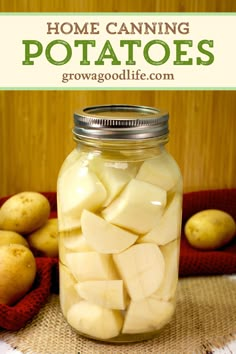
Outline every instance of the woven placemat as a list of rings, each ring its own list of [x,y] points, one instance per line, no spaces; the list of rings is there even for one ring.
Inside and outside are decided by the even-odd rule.
[[[180,279],[179,283],[176,315],[172,321],[160,334],[157,338],[139,343],[113,345],[115,344],[106,344],[86,339],[75,333],[65,321],[60,311],[58,295],[54,294],[50,295],[48,301],[33,320],[24,328],[16,332],[11,332],[3,330],[0,333],[0,339],[10,344],[25,354],[124,354],[166,354],[189,354],[193,353],[201,354],[212,353],[215,348],[221,348],[232,340],[236,340],[236,281],[235,277],[217,276],[209,277],[192,277]]]

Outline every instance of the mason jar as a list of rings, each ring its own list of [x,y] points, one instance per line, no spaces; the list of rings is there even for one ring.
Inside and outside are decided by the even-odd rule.
[[[178,166],[173,158],[164,147],[168,141],[168,113],[152,107],[129,105],[104,105],[84,108],[74,114],[74,123],[73,134],[76,146],[64,162],[59,173],[57,189],[58,203],[59,245],[60,302],[61,309],[69,325],[81,335],[97,340],[111,342],[133,342],[155,337],[171,320],[175,313],[179,258],[182,205],[182,177]]]

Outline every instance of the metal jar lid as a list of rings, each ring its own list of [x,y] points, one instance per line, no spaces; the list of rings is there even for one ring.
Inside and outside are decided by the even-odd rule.
[[[152,107],[133,105],[118,104],[116,105],[102,105],[83,108],[78,111],[74,114],[74,126],[73,133],[76,138],[84,138],[99,139],[114,140],[119,139],[126,140],[134,140],[145,139],[164,136],[168,134],[168,120],[169,116],[167,112],[164,112]]]

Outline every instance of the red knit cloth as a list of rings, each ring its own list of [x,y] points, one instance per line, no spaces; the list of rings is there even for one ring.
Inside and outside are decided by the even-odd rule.
[[[58,260],[54,258],[49,258],[44,257],[40,258],[36,258],[37,268],[37,275],[31,291],[13,306],[9,306],[0,304],[0,327],[10,330],[17,330],[25,326],[27,322],[35,316],[46,301],[51,292],[58,293]],[[193,248],[188,244],[182,230],[180,256],[180,267],[179,271],[180,277],[192,276],[228,274],[236,273],[236,237],[230,244],[219,250],[213,251],[201,251]],[[183,226],[190,216],[201,210],[213,208],[225,211],[232,215],[236,221],[236,189],[225,189],[223,190],[215,190],[194,192],[185,194],[183,198]],[[57,213],[56,204],[56,193],[53,192],[43,193],[48,199],[51,206],[51,213],[50,217],[56,217]],[[0,199],[0,207],[7,198],[8,197]]]
[[[55,281],[57,281],[58,272],[54,268],[58,265],[57,259],[49,258],[36,258],[37,268],[37,275],[33,286],[31,291],[26,295],[17,303],[13,306],[3,305],[5,304],[0,304],[0,327],[4,328],[8,330],[17,330],[25,326],[25,324],[37,314],[42,306],[46,301],[52,289],[53,279],[53,272],[55,275]]]

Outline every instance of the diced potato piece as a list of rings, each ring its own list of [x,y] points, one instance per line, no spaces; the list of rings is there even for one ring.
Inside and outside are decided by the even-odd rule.
[[[60,260],[63,264],[67,265],[67,254],[74,252],[87,252],[94,251],[94,250],[88,243],[85,238],[80,229],[75,229],[77,230],[66,231],[60,234],[59,239],[59,254]]]
[[[100,280],[96,281],[87,281],[81,282],[75,285],[75,289],[78,291],[79,296],[92,303],[94,303],[102,307],[112,309],[117,309],[124,310],[126,307],[125,294],[122,280]]]
[[[103,210],[102,214],[107,221],[110,222],[139,234],[143,234],[149,232],[154,226],[162,214],[166,203],[166,191],[149,183],[135,179],[132,179],[125,188],[119,197],[106,208]]]
[[[179,240],[175,240],[163,246],[160,246],[160,249],[164,257],[165,263],[165,271],[163,280],[160,286],[156,292],[152,295],[162,300],[168,301],[174,297],[178,282],[178,275],[179,253]]]
[[[123,161],[107,161],[100,158],[96,158],[90,162],[90,168],[97,176],[101,181],[105,187],[107,191],[107,197],[103,205],[108,206],[112,200],[116,197],[127,183],[135,176],[137,172],[138,166],[133,164],[129,164]]]
[[[69,250],[74,252],[78,251],[82,252],[93,251],[94,249],[89,245],[81,231],[81,229],[75,229],[77,230],[68,231],[62,234],[61,236],[63,245]]]
[[[174,305],[170,302],[161,301],[152,296],[138,301],[131,301],[127,311],[122,332],[123,333],[142,333],[154,331],[159,329],[169,322],[172,317],[174,313]]]
[[[69,251],[65,248],[63,243],[62,242],[60,235],[59,236],[59,256],[60,262],[64,264],[65,266],[66,264],[66,256],[68,252],[72,252],[70,251]]]
[[[83,209],[87,209],[93,211],[100,207],[107,197],[107,193],[105,188],[101,182],[94,173],[89,171],[87,166],[81,166],[81,161],[79,161],[73,165],[61,175],[58,181],[58,197],[60,213],[59,220],[60,218],[59,231],[68,229],[72,229],[79,226],[76,223],[74,219],[79,220]],[[65,220],[62,219],[64,215]]]
[[[165,268],[164,258],[159,248],[156,244],[150,244],[145,243],[141,244],[137,244],[118,254],[113,255],[113,258],[119,272],[126,286],[128,292],[132,300],[137,301],[142,299],[153,294],[157,290],[161,283],[163,279]]]
[[[76,162],[78,163],[79,159],[80,161],[84,161],[86,158],[86,154],[78,150],[77,147],[75,149],[71,151],[69,155],[67,156],[62,165],[60,169],[59,176],[63,174],[65,170],[66,170],[70,167]]]
[[[163,215],[158,221],[152,230],[144,236],[139,239],[139,242],[154,242],[158,245],[164,245],[179,237],[180,236],[181,226],[182,204],[182,197],[178,192],[174,197],[165,211]]]
[[[120,252],[126,249],[133,244],[134,244],[138,237],[138,236],[131,233],[116,226],[111,224],[102,218],[86,210],[83,210],[81,218],[81,223],[82,231],[88,243],[92,248],[98,252],[111,254]]]
[[[117,336],[120,332],[122,327],[123,321],[123,317],[118,310],[112,310],[103,308],[97,305],[84,300],[72,306],[69,310],[67,314],[67,319],[68,323],[78,331],[89,336],[99,339],[109,339]]]
[[[145,181],[158,186],[162,188],[167,191],[171,190],[175,185],[180,177],[180,172],[178,167],[174,160],[169,156],[165,153],[162,154],[154,158],[145,160],[140,168],[136,178],[140,180]]]
[[[118,278],[111,255],[104,254],[100,254],[96,252],[77,252],[73,253],[68,253],[66,256],[66,261],[68,265],[70,270],[74,276],[78,281],[95,280],[101,280],[118,279]]]
[[[60,303],[63,314],[66,318],[67,311],[73,304],[77,303],[82,300],[75,288],[76,281],[72,274],[67,267],[60,263],[59,264],[59,275],[60,295]]]
[[[80,221],[80,217],[72,217],[68,215],[63,214],[58,207],[58,228],[59,232],[69,231],[72,230],[80,228],[81,224]]]

